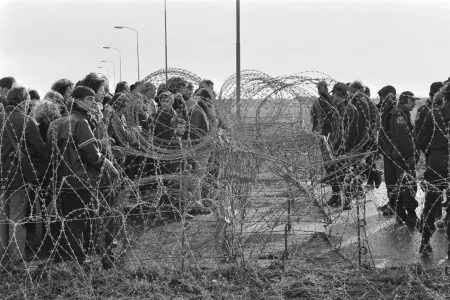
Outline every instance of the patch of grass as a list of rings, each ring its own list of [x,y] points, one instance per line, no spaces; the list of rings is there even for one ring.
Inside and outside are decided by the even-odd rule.
[[[377,270],[367,270],[349,267],[346,263],[330,262],[310,264],[291,261],[284,266],[277,260],[269,266],[264,268],[252,267],[248,264],[244,269],[234,264],[222,264],[211,268],[201,267],[189,268],[183,273],[172,267],[155,264],[149,269],[139,268],[133,271],[120,269],[107,271],[95,269],[86,272],[64,265],[47,269],[43,272],[32,271],[28,273],[11,275],[2,275],[0,289],[1,299],[384,299],[445,299],[450,293],[450,282],[441,270],[424,270],[417,265],[405,266],[401,268]]]

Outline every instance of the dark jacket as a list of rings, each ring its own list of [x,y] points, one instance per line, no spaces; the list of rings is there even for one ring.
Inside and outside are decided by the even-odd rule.
[[[4,113],[0,114],[1,138],[1,166],[2,186],[8,189],[16,189],[21,187],[24,183],[24,177],[18,167],[18,159],[21,155],[16,152],[6,131],[6,125],[11,126],[12,131],[17,145],[28,155],[32,158],[44,158],[48,153],[48,149],[46,144],[41,137],[37,123],[32,117],[26,115],[19,106],[7,105]]]
[[[54,153],[54,162],[57,169],[57,179],[60,184],[65,177],[63,188],[71,187],[76,189],[97,188],[100,184],[102,177],[101,169],[105,161],[105,157],[101,154],[99,144],[92,131],[87,120],[87,113],[74,107],[71,115],[59,119],[51,123],[47,135],[47,139],[56,153]]]
[[[371,114],[369,106],[368,101],[362,93],[357,93],[352,99],[352,103],[356,109],[355,119],[352,121],[356,123],[356,128],[350,128],[355,131],[349,137],[349,142],[348,140],[349,148],[353,150],[357,146],[359,151],[363,151],[367,150],[366,147],[369,141],[369,137],[371,122]]]
[[[369,141],[366,148],[367,151],[376,151],[378,147],[378,135],[380,128],[380,114],[378,108],[373,101],[372,101],[368,98],[366,98],[368,106],[369,112]]]
[[[204,100],[200,100],[199,102],[190,104],[190,101],[186,102],[187,106],[191,105],[192,106],[187,108],[187,130],[184,136],[184,139],[189,139],[193,144],[198,143],[200,139],[204,137],[210,130],[210,125],[211,127],[210,121],[208,117],[207,112],[209,108],[206,106],[209,104],[204,103]]]
[[[177,136],[175,132],[174,119],[179,118],[175,110],[171,109],[170,113],[163,110],[157,111],[153,118],[153,131],[154,137],[159,138],[156,142],[162,146],[179,148],[179,144],[176,140]]]
[[[392,111],[390,122],[390,133],[393,146],[393,158],[397,160],[402,159],[406,160],[411,158],[415,158],[417,154],[415,147],[415,134],[413,126],[411,121],[411,117],[410,112],[406,109],[404,105],[398,104]]]
[[[415,121],[415,131],[417,137],[419,133],[426,116],[433,108],[433,106],[432,99],[428,99],[425,105],[422,105],[422,106],[418,108]]]
[[[434,109],[426,115],[424,122],[418,135],[417,142],[417,146],[421,151],[426,152],[440,151],[444,152],[448,152],[449,146],[448,141],[448,133],[450,121],[450,103],[447,102],[443,107]]]
[[[4,95],[0,95],[0,104],[4,106],[2,107],[6,107],[7,105],[7,101],[5,96]]]
[[[345,102],[338,104],[338,109],[340,117],[339,128],[340,132],[341,140],[339,144],[335,146],[339,148],[336,155],[341,155],[346,154],[354,149],[357,143],[358,131],[358,111],[354,105],[350,102],[345,101]]]
[[[376,107],[380,108],[379,112],[381,116],[379,134],[378,139],[379,149],[382,154],[391,158],[393,154],[393,147],[391,137],[391,133],[390,129],[392,116],[392,113],[396,106],[396,102],[394,97],[389,97],[383,101],[382,105]]]
[[[320,135],[326,136],[331,135],[333,131],[333,126],[337,126],[339,120],[339,116],[336,109],[333,106],[331,102],[328,98],[322,96],[317,99],[314,102],[311,109],[311,118],[313,127],[312,130],[315,131],[319,128],[321,128]]]

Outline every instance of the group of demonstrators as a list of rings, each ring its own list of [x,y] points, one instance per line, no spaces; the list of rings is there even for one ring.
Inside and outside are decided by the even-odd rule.
[[[417,229],[423,234],[419,252],[423,255],[428,255],[433,251],[429,241],[437,228],[446,229],[448,237],[450,233],[448,222],[450,215],[446,192],[449,186],[450,114],[450,85],[448,80],[444,82],[435,82],[430,86],[429,99],[418,109],[415,121],[411,120],[411,113],[419,98],[409,91],[402,92],[397,99],[396,89],[390,85],[383,87],[378,93],[380,101],[376,105],[370,98],[370,90],[357,81],[349,84],[336,83],[329,95],[326,82],[320,82],[318,86],[319,98],[315,101],[311,110],[313,129],[321,135],[322,141],[321,147],[327,173],[324,181],[332,186],[332,196],[326,203],[331,206],[342,206],[345,211],[351,209],[352,194],[346,190],[363,191],[364,182],[367,189],[372,189],[374,185],[378,188],[381,182],[381,172],[377,170],[375,164],[378,159],[382,157],[384,165],[384,177],[387,189],[388,203],[379,208],[386,216],[395,216],[398,223]],[[421,187],[425,192],[424,208],[420,219],[416,212],[419,203],[416,199],[417,187],[416,167],[421,153],[425,155],[426,169]],[[349,183],[346,179],[350,177],[359,179],[355,186],[355,179]],[[446,207],[447,215],[442,219],[442,211]],[[364,163],[360,157],[367,157]]]
[[[41,100],[37,92],[18,85],[13,77],[0,78],[0,156],[1,154],[0,265],[5,268],[17,268],[25,266],[29,250],[49,255],[52,262],[73,260],[82,265],[88,263],[87,254],[94,252],[101,254],[103,267],[108,268],[114,265],[114,256],[112,250],[116,244],[114,237],[116,218],[108,208],[117,204],[117,191],[126,178],[133,180],[140,176],[163,175],[190,172],[196,177],[200,187],[193,187],[190,200],[195,202],[188,211],[168,210],[165,218],[192,218],[192,214],[209,214],[208,202],[203,202],[201,184],[205,176],[211,176],[205,171],[208,164],[215,163],[210,154],[191,158],[188,163],[182,163],[180,159],[168,160],[155,159],[148,155],[142,155],[142,137],[146,137],[166,151],[197,145],[217,122],[213,102],[215,98],[214,85],[211,80],[203,80],[195,91],[194,85],[181,77],[173,77],[157,87],[150,82],[138,82],[130,87],[126,81],[118,82],[114,95],[109,92],[107,79],[92,72],[75,84],[67,79],[57,80]],[[37,206],[42,214],[43,226],[43,240],[35,244],[36,221]],[[113,152],[112,148],[135,149],[137,154]],[[127,115],[127,109],[138,104],[136,118]],[[173,207],[173,199],[163,199],[167,207]],[[138,189],[148,189],[153,185],[149,184]]]

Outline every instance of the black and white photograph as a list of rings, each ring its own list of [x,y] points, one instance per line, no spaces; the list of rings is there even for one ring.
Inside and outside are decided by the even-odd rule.
[[[450,132],[450,41],[446,38],[450,17],[450,0],[0,0],[0,299],[196,299],[421,299],[450,299]]]

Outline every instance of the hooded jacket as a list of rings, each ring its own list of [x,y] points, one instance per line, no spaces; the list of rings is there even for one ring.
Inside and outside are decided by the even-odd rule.
[[[49,150],[46,144],[41,137],[37,123],[32,117],[26,115],[20,106],[6,105],[4,113],[0,114],[0,124],[1,129],[0,133],[1,143],[1,166],[0,164],[2,181],[1,186],[7,189],[19,189],[25,182],[24,178],[18,166],[18,159],[21,155],[14,148],[12,143],[6,131],[6,126],[11,126],[12,133],[19,148],[27,155],[31,157],[45,157]]]
[[[440,151],[447,152],[449,149],[448,138],[450,122],[450,102],[446,102],[443,107],[434,109],[426,115],[424,122],[419,132],[417,145],[420,150],[424,152]]]

